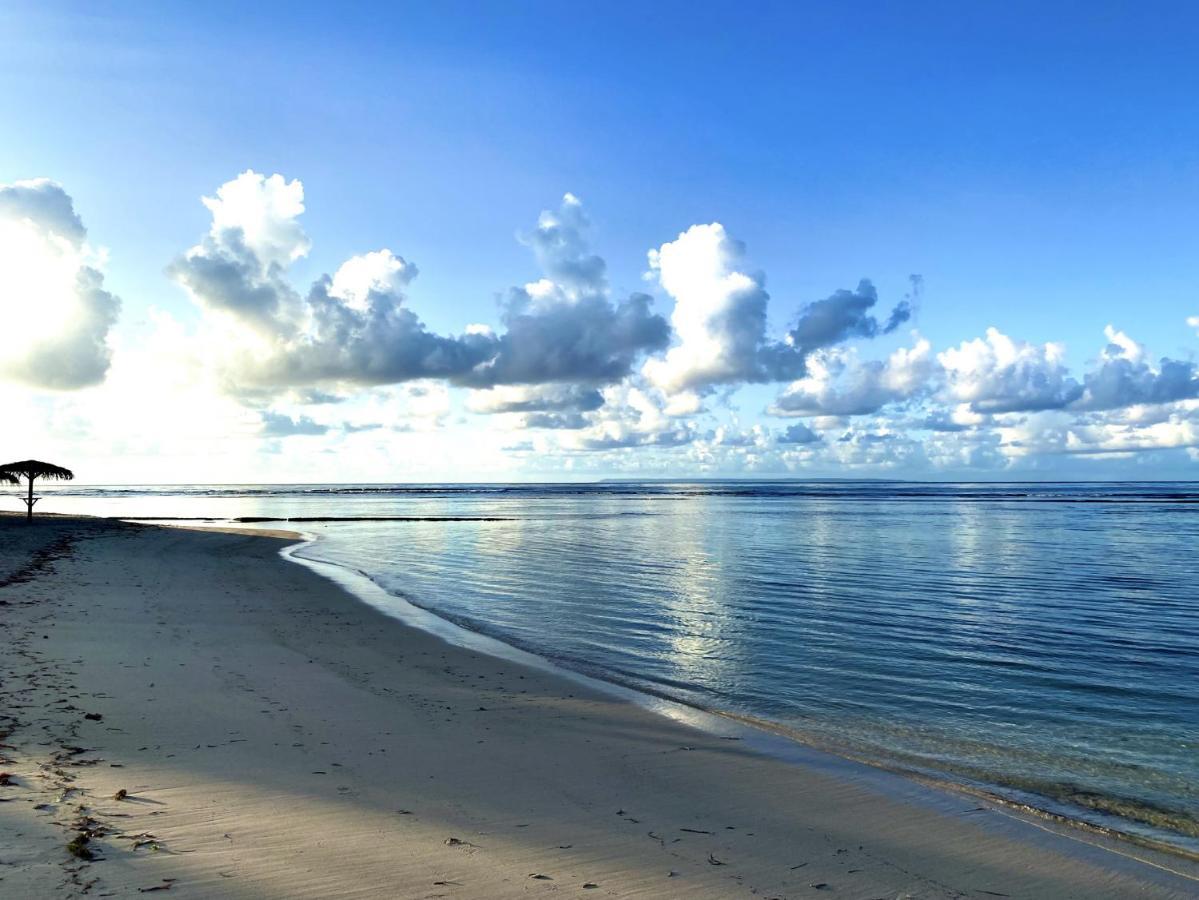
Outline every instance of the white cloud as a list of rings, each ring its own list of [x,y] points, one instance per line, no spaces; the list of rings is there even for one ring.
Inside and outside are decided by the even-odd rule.
[[[1079,417],[1057,412],[1044,412],[998,422],[996,428],[1002,439],[1001,449],[1011,457],[1022,458],[1066,454],[1084,456],[1105,456],[1188,448],[1199,446],[1199,401],[1191,401],[1148,415],[1144,409],[1106,412]]]
[[[389,250],[383,249],[350,258],[340,266],[333,276],[329,289],[330,295],[346,302],[351,308],[364,312],[369,308],[370,294],[399,295],[417,274],[415,266],[396,256]]]
[[[1137,452],[1195,447],[1199,445],[1199,429],[1193,419],[1179,414],[1172,414],[1166,420],[1143,426],[1116,423],[1078,424],[1068,429],[1065,448],[1068,453],[1103,454]]]
[[[567,450],[613,450],[644,446],[671,447],[690,443],[696,436],[693,427],[687,423],[680,424],[664,413],[660,397],[652,392],[626,383],[602,389],[604,405],[590,416],[590,424],[586,429],[576,430],[564,438],[561,446]]]
[[[1122,332],[1108,325],[1105,330],[1109,343],[1102,351],[1096,368],[1085,375],[1083,395],[1073,404],[1073,408],[1084,410],[1102,410],[1117,409],[1140,404],[1162,404],[1199,397],[1199,368],[1194,363],[1163,358],[1155,365],[1150,362],[1145,348]]]
[[[0,321],[4,322],[5,340],[0,345],[0,376],[40,388],[70,390],[96,385],[103,380],[112,362],[108,335],[118,316],[120,300],[104,289],[104,254],[87,244],[86,233],[70,198],[59,184],[43,179],[0,185]]]
[[[1082,394],[1082,386],[1071,377],[1064,363],[1065,348],[1059,343],[1033,344],[1013,339],[993,327],[987,329],[986,337],[963,342],[958,348],[947,349],[936,356],[945,371],[948,395],[956,401],[969,403],[976,412],[989,413],[1059,409],[1076,400]]]
[[[827,446],[823,454],[825,460],[843,469],[865,469],[887,471],[908,467],[915,467],[927,462],[922,444],[883,420],[856,422],[839,436],[826,442]]]
[[[524,237],[524,241],[534,250],[537,260],[549,278],[544,284],[557,288],[566,297],[573,300],[605,293],[607,286],[605,261],[591,252],[585,236],[590,224],[579,198],[566,192],[558,209],[541,211],[535,231]]]
[[[768,296],[760,279],[739,269],[744,247],[729,237],[720,223],[693,226],[676,239],[649,253],[649,263],[664,290],[676,302],[671,317],[676,342],[661,359],[650,359],[644,366],[645,377],[668,394],[707,388],[712,385],[754,380],[759,366],[759,352],[764,342]]]
[[[886,405],[910,399],[929,389],[933,368],[930,342],[921,338],[910,348],[898,348],[885,360],[859,360],[856,350],[835,347],[816,351],[807,360],[807,376],[792,383],[776,400],[770,411],[780,416],[855,416],[875,413]]]
[[[454,379],[458,383],[474,387],[563,383],[593,386],[614,383],[629,375],[640,356],[667,346],[669,327],[664,319],[651,311],[651,297],[637,293],[614,302],[608,295],[605,261],[590,252],[586,237],[587,222],[580,200],[568,193],[557,211],[542,211],[535,231],[523,239],[532,248],[547,277],[510,289],[501,314],[505,331],[497,337],[495,355]]]
[[[249,169],[219,187],[215,197],[203,197],[202,202],[212,214],[210,237],[219,245],[232,241],[243,244],[264,267],[278,266],[284,267],[306,255],[311,245],[297,219],[305,210],[303,185],[297,178],[287,182],[281,175],[264,176]]]
[[[805,374],[808,358],[814,351],[856,338],[872,338],[892,331],[911,316],[911,300],[904,299],[882,324],[871,313],[879,298],[871,282],[863,280],[856,291],[840,290],[826,298],[806,305],[782,340],[770,339],[766,333],[768,296],[762,275],[744,271],[744,246],[730,237],[720,223],[693,226],[675,240],[649,252],[649,268],[675,304],[671,317],[674,333],[674,343],[662,358],[650,358],[643,367],[644,376],[667,395],[688,394],[698,397],[716,386],[788,380]],[[683,408],[694,409],[697,401],[688,399]]]

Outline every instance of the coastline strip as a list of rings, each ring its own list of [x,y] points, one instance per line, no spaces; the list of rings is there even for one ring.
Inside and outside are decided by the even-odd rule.
[[[32,526],[0,521],[0,595],[5,622],[3,751],[11,785],[0,790],[0,893],[25,897],[127,894],[163,885],[198,897],[517,897],[565,891],[660,897],[805,896],[819,890],[849,896],[1187,897],[1195,882],[1007,817],[977,803],[895,778],[896,791],[878,789],[879,773],[841,759],[790,765],[542,669],[455,646],[386,616],[315,572],[278,557],[283,538],[49,518]],[[67,845],[81,835],[99,863],[68,854]]]

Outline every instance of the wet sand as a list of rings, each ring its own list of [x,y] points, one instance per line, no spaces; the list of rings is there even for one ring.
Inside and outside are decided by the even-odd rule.
[[[192,897],[513,897],[547,893],[623,897],[1191,897],[1199,895],[1199,869],[1191,862],[1020,817],[976,799],[926,790],[884,791],[872,771],[847,765],[835,771],[772,760],[740,742],[695,730],[558,675],[455,646],[387,617],[314,572],[278,557],[288,537],[194,531],[61,518],[25,521],[0,516],[1,697],[0,897],[135,896],[151,890]]]

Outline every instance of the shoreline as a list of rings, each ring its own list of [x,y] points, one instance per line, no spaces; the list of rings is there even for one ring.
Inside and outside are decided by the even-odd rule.
[[[922,786],[887,773],[910,786],[893,796],[877,788],[882,772],[848,760],[798,765],[767,758],[747,745],[692,729],[554,674],[445,643],[372,608],[322,575],[280,558],[281,538],[48,517],[27,531],[0,520],[0,547],[42,537],[32,575],[17,580],[0,570],[0,598],[10,627],[5,692],[17,723],[6,724],[14,785],[0,791],[0,891],[35,897],[82,891],[89,878],[116,897],[159,883],[198,896],[515,896],[545,890],[648,896],[890,896],[1188,896],[1198,884],[1185,861],[1142,859],[957,797]],[[92,818],[103,832],[93,839],[104,862],[73,861],[63,849],[79,814]],[[149,832],[161,853],[127,837]],[[123,786],[138,802],[112,800]],[[62,873],[62,885],[45,882],[49,871]],[[49,732],[58,748],[38,746]]]
[[[1158,837],[1148,825],[1144,833],[1119,826],[1138,823],[1112,815],[1115,825],[1086,820],[1066,802],[1054,809],[1051,798],[1013,788],[1011,797],[1001,793],[1002,787],[961,775],[908,765],[898,758],[890,759],[882,749],[871,755],[850,745],[825,740],[779,722],[689,702],[601,673],[571,666],[572,660],[558,659],[513,643],[469,622],[461,622],[388,590],[365,571],[343,563],[299,555],[298,550],[318,544],[322,537],[316,533],[294,533],[298,543],[281,549],[280,555],[330,578],[364,602],[413,627],[419,628],[450,642],[501,658],[521,661],[607,692],[661,715],[716,735],[728,730],[730,724],[749,730],[749,737],[767,734],[785,739],[787,746],[760,741],[760,751],[783,761],[791,757],[790,744],[920,783],[937,791],[950,792],[1000,804],[1015,813],[1190,861],[1199,863],[1199,848],[1171,842],[1169,833]],[[279,533],[232,527],[209,529],[249,533]],[[323,521],[327,519],[262,519],[261,522],[288,521]],[[372,601],[373,594],[384,600]]]
[[[954,780],[948,773],[914,768],[880,754],[874,757],[850,747],[819,739],[779,722],[688,702],[614,679],[579,669],[453,619],[387,590],[366,572],[346,564],[299,555],[298,550],[320,543],[320,534],[292,532],[297,542],[280,549],[280,557],[307,567],[330,579],[360,600],[411,627],[418,628],[457,646],[538,668],[628,701],[656,714],[719,737],[737,736],[758,752],[789,764],[814,765],[814,758],[796,753],[796,747],[831,760],[862,766],[936,791],[930,802],[943,792],[973,798],[999,805],[1039,828],[1045,823],[1192,863],[1199,862],[1199,850],[1171,842],[1167,839],[1092,822],[1071,813],[1066,803],[1060,812],[1046,805],[1050,800],[1026,791],[1027,801],[1001,794],[998,788],[981,781]],[[205,530],[281,536],[290,533],[232,527]],[[880,783],[881,790],[895,790],[895,784]]]

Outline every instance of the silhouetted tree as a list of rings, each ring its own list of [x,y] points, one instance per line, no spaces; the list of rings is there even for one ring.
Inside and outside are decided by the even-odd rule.
[[[33,496],[33,485],[36,478],[67,481],[74,478],[73,472],[65,468],[34,460],[28,460],[6,464],[0,467],[0,480],[20,485],[20,478],[28,478],[28,498],[22,498],[27,507],[27,521],[31,521],[34,504],[40,499]]]

